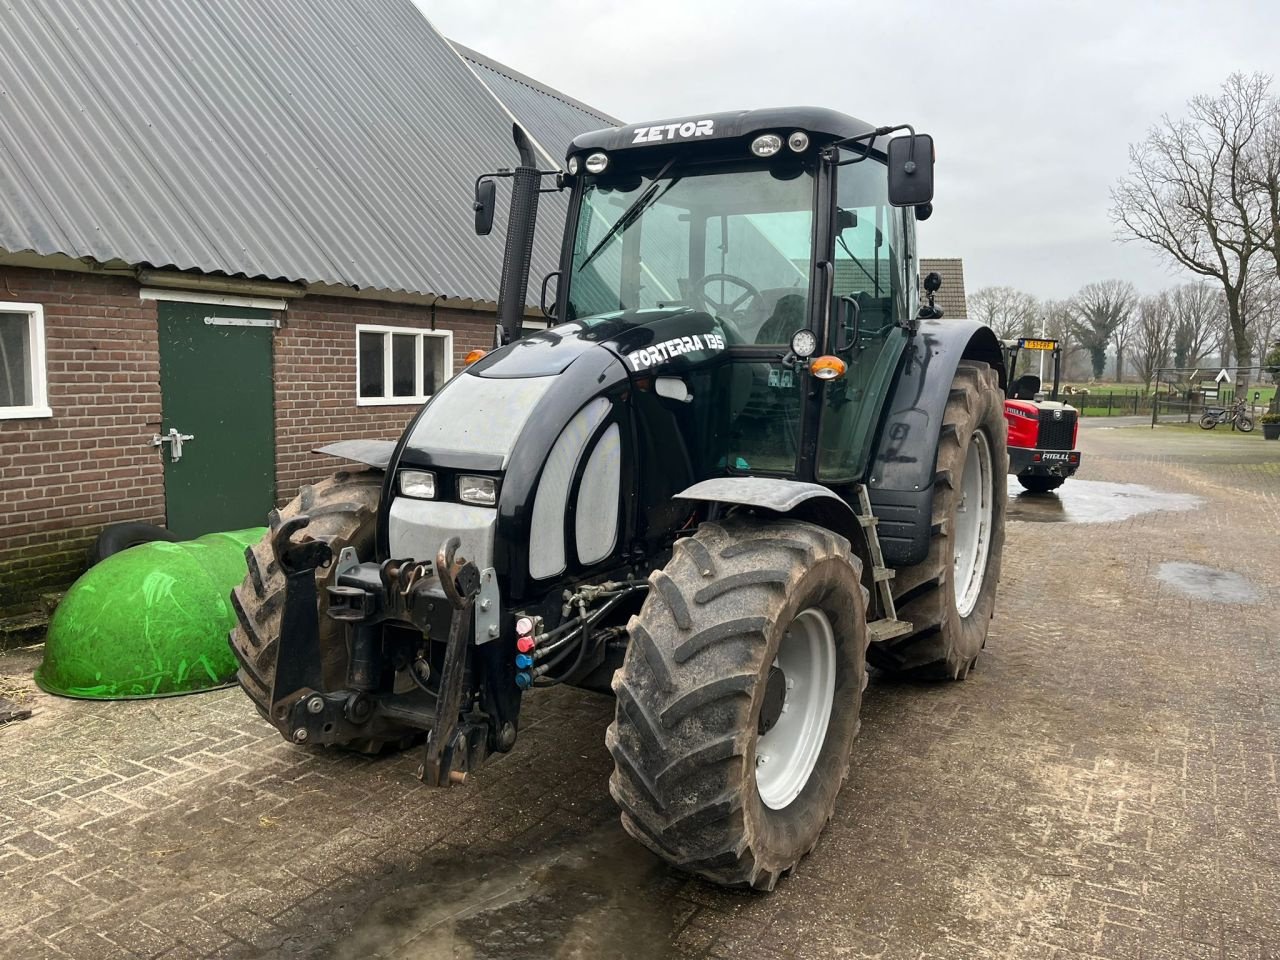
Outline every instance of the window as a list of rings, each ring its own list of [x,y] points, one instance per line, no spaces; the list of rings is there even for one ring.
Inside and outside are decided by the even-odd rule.
[[[49,417],[53,414],[47,402],[43,314],[42,306],[34,304],[0,302],[0,419]]]
[[[448,331],[427,331],[395,327],[357,326],[357,405],[380,405],[421,403],[430,398],[452,374],[452,333]]]

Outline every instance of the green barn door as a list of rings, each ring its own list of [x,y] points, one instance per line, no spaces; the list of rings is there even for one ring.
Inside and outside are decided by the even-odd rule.
[[[264,525],[275,498],[272,344],[274,324],[270,311],[208,304],[162,301],[158,303],[160,374],[163,414],[158,455],[164,458],[167,520],[168,529],[185,539],[212,532]]]

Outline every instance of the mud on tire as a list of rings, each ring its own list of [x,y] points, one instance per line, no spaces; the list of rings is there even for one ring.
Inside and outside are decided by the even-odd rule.
[[[892,583],[898,618],[913,623],[911,634],[872,645],[867,660],[878,669],[900,676],[923,679],[965,679],[985,644],[1001,570],[1007,490],[1007,426],[1004,416],[1004,400],[996,371],[983,362],[962,361],[954,377],[941,429],[935,471],[931,538],[928,558],[913,567],[899,569]],[[955,586],[955,533],[965,461],[977,433],[983,433],[991,456],[991,499],[990,536],[980,592],[968,615],[959,615]]]
[[[350,545],[364,558],[373,553],[377,511],[383,477],[379,470],[340,472],[316,484],[303,487],[298,496],[282,509],[269,514],[269,532],[263,540],[245,550],[249,574],[232,592],[232,603],[239,621],[228,637],[240,665],[237,680],[265,718],[268,714],[279,639],[286,578],[273,556],[269,539],[284,521],[303,513],[312,519],[302,534],[327,542],[336,556],[341,549]],[[335,569],[333,565],[316,570],[319,605],[319,628],[324,682],[327,689],[340,689],[345,683],[348,655],[342,626],[326,616],[327,587]],[[386,741],[359,740],[343,746],[364,752],[378,752]]]
[[[677,541],[672,561],[649,577],[651,588],[642,610],[629,623],[630,641],[623,667],[613,676],[617,713],[605,740],[616,764],[609,789],[621,809],[624,828],[636,839],[679,868],[719,883],[769,889],[812,848],[832,813],[838,791],[847,775],[865,681],[866,593],[861,584],[861,566],[844,539],[820,527],[797,521],[759,521],[731,518],[721,523],[704,523],[692,537]],[[779,810],[765,805],[757,785],[756,765],[761,713],[777,651],[797,614],[815,608],[824,614],[834,634],[834,700],[816,763],[797,796]]]

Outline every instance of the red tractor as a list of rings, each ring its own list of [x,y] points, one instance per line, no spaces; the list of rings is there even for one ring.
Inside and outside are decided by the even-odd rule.
[[[1019,338],[1002,341],[1006,354],[1009,374],[1005,410],[1008,427],[1009,470],[1028,492],[1045,493],[1054,490],[1078,470],[1081,454],[1076,448],[1078,433],[1078,410],[1058,399],[1061,351],[1058,340],[1039,338]],[[1051,360],[1053,387],[1048,394],[1041,388],[1046,356]],[[1038,372],[1029,372],[1033,363],[1037,363]],[[1023,361],[1026,372],[1019,370],[1019,361]]]

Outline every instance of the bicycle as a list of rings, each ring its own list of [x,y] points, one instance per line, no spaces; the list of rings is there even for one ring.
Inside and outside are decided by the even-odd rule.
[[[1246,404],[1244,399],[1237,401],[1229,414],[1225,407],[1207,407],[1199,422],[1201,429],[1212,430],[1219,424],[1231,423],[1234,428],[1246,433],[1251,432],[1254,428],[1254,421],[1252,415],[1246,411]]]

